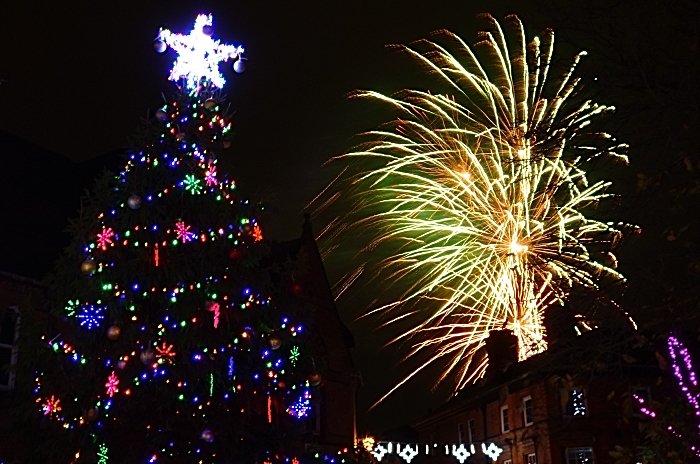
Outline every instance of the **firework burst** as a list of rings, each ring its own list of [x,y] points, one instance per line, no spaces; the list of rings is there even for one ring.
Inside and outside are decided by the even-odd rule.
[[[333,219],[322,234],[326,250],[332,255],[351,236],[366,238],[366,247],[357,255],[362,264],[337,285],[338,295],[360,277],[381,278],[384,293],[396,290],[390,303],[375,307],[368,313],[385,315],[389,323],[404,319],[416,322],[395,340],[412,339],[410,356],[422,354],[425,362],[396,385],[388,395],[435,361],[445,363],[439,382],[454,374],[456,392],[483,374],[488,361],[483,348],[490,329],[510,328],[519,339],[521,360],[546,348],[543,324],[544,309],[562,302],[573,286],[596,288],[602,276],[624,279],[614,268],[613,244],[621,234],[620,227],[591,218],[584,213],[607,195],[608,181],[590,182],[583,167],[594,158],[611,155],[625,162],[624,148],[611,135],[589,129],[592,118],[613,108],[587,101],[575,105],[568,101],[579,81],[573,74],[582,52],[555,84],[548,82],[553,50],[553,32],[545,31],[543,40],[526,41],[523,25],[517,17],[507,17],[515,33],[509,47],[500,25],[489,15],[490,31],[480,34],[479,56],[458,36],[442,30],[447,46],[423,39],[412,46],[396,46],[420,62],[436,81],[433,90],[405,90],[391,97],[372,91],[357,91],[353,96],[388,103],[399,115],[380,129],[364,134],[368,141],[355,151],[336,158],[347,165],[338,178],[316,200],[318,214],[342,204],[350,213]]]

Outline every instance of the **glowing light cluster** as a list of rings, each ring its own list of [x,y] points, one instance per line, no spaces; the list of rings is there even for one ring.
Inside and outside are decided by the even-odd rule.
[[[51,416],[61,411],[60,399],[55,398],[53,394],[49,399],[48,397],[42,407],[43,414],[47,416]]]
[[[464,443],[452,444],[447,443],[442,445],[437,443],[427,444],[406,444],[390,442],[376,442],[372,440],[369,451],[380,463],[386,455],[396,454],[408,464],[424,450],[424,455],[432,455],[436,449],[442,449],[445,456],[449,456],[455,458],[460,464],[464,464],[469,457],[476,455],[477,449],[474,443],[466,445]],[[481,442],[481,452],[495,463],[503,450],[493,442]]]
[[[686,347],[674,336],[669,336],[667,342],[669,354],[672,361],[672,371],[682,396],[692,410],[692,415],[695,416],[694,423],[696,430],[695,434],[685,435],[678,430],[673,424],[668,424],[667,431],[676,437],[688,442],[688,449],[694,453],[697,457],[700,457],[700,442],[696,439],[700,434],[700,392],[698,392],[697,376],[694,370],[691,356]],[[632,394],[639,405],[639,408],[642,413],[653,419],[657,419],[657,413],[649,407],[646,401],[637,394]]]
[[[186,87],[191,93],[196,93],[209,83],[218,88],[222,89],[227,82],[219,70],[219,64],[233,58],[240,58],[244,51],[243,47],[223,44],[218,40],[212,39],[205,31],[206,27],[211,27],[213,23],[212,16],[201,14],[196,19],[192,31],[187,35],[172,32],[167,29],[161,29],[157,37],[174,50],[178,55],[171,71],[169,79],[175,83],[184,78]]]
[[[110,375],[106,384],[105,383],[106,391],[107,395],[111,398],[119,391],[117,387],[120,383],[116,375],[115,371],[112,371],[111,375]]]
[[[80,322],[80,325],[90,330],[100,326],[105,318],[104,314],[105,308],[103,307],[87,304],[80,306],[79,311],[80,311],[76,316]]]
[[[305,390],[302,396],[299,397],[296,402],[289,406],[288,410],[287,410],[289,414],[298,419],[302,418],[307,417],[311,409],[311,395],[309,390]]]
[[[625,146],[607,133],[586,130],[597,116],[613,109],[590,101],[568,102],[579,80],[573,76],[582,52],[553,89],[548,80],[553,50],[553,32],[546,31],[544,39],[526,42],[524,27],[516,17],[508,17],[516,33],[509,47],[500,25],[490,16],[491,29],[482,35],[483,63],[462,39],[446,31],[447,45],[421,40],[419,49],[399,47],[427,68],[445,94],[426,90],[405,90],[393,97],[372,91],[356,92],[355,97],[386,103],[399,113],[394,121],[366,134],[367,141],[357,150],[336,158],[348,167],[316,200],[320,215],[340,204],[347,214],[332,219],[323,236],[326,250],[344,249],[361,239],[357,268],[338,283],[336,293],[340,295],[360,279],[387,279],[387,302],[374,307],[368,314],[382,314],[386,325],[399,321],[411,326],[393,341],[414,340],[409,356],[420,355],[428,360],[395,385],[379,402],[432,363],[440,362],[444,367],[437,383],[452,375],[456,392],[484,374],[487,365],[485,342],[490,330],[508,328],[518,337],[521,360],[545,349],[543,312],[564,302],[572,286],[598,288],[600,279],[624,280],[616,269],[612,247],[622,235],[622,225],[597,220],[586,214],[607,195],[608,180],[589,181],[584,163],[605,155],[626,163]],[[459,51],[452,55],[451,44]]]
[[[184,221],[180,221],[175,224],[176,232],[177,239],[182,240],[182,243],[187,243],[185,242],[191,241],[197,237],[197,235],[190,231],[191,227],[190,225],[185,225]]]
[[[587,410],[585,402],[585,395],[583,390],[579,389],[572,389],[569,393],[568,401],[566,407],[566,414],[574,416],[584,416],[587,414]]]

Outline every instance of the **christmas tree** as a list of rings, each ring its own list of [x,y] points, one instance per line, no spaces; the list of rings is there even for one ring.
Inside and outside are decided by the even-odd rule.
[[[61,301],[62,327],[44,340],[47,353],[37,364],[35,409],[42,417],[41,439],[54,462],[211,463],[281,461],[294,459],[300,426],[310,410],[310,380],[317,379],[306,336],[308,312],[288,288],[294,288],[291,265],[262,265],[269,248],[258,220],[263,207],[240,196],[234,182],[218,176],[216,155],[230,146],[231,126],[221,92],[225,82],[218,63],[233,59],[235,72],[243,72],[243,48],[223,44],[212,38],[212,17],[200,14],[188,36],[161,29],[154,46],[159,53],[172,47],[178,55],[169,79],[177,84],[176,94],[146,121],[127,156],[123,171],[99,180],[73,225],[73,244],[59,261],[54,278],[56,300]]]

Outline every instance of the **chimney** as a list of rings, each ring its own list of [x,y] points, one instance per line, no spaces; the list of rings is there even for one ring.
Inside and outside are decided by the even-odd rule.
[[[577,335],[575,329],[577,322],[574,312],[571,307],[571,303],[567,302],[564,306],[552,305],[546,309],[544,316],[544,323],[546,334],[546,339],[548,347],[560,346],[576,339]]]
[[[497,376],[501,372],[505,371],[507,367],[518,362],[518,340],[511,330],[503,329],[505,330],[492,330],[486,340],[486,349],[489,363],[486,374],[487,379]]]

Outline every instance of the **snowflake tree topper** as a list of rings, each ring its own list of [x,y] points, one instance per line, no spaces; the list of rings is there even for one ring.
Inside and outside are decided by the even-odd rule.
[[[192,31],[187,35],[171,32],[170,30],[161,28],[158,35],[157,40],[172,48],[178,55],[171,71],[169,79],[176,82],[184,78],[186,87],[192,94],[196,94],[209,83],[218,88],[223,88],[226,82],[219,70],[219,63],[234,58],[240,58],[244,51],[243,47],[225,44],[221,44],[219,40],[215,40],[209,35],[212,24],[212,16],[201,14],[196,18]]]

